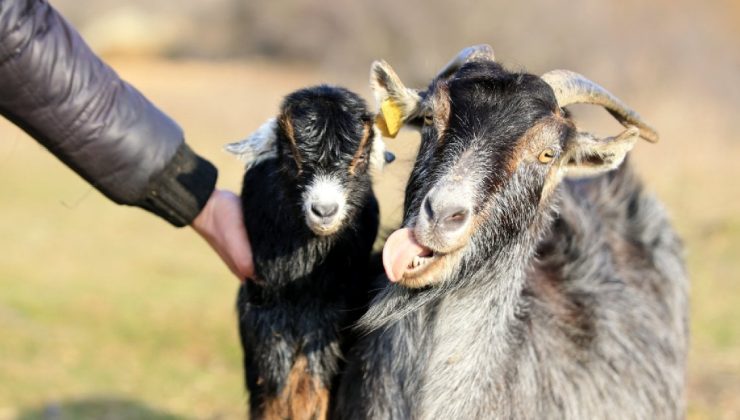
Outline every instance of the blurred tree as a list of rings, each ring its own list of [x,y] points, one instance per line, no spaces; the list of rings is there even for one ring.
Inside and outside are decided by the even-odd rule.
[[[569,67],[588,74],[598,74],[600,82],[615,89],[626,89],[649,84],[657,87],[692,84],[711,91],[734,104],[740,103],[740,84],[725,81],[735,79],[740,66],[740,50],[737,39],[740,8],[736,0],[721,0],[712,4],[685,0],[658,0],[651,2],[635,0],[593,2],[588,0],[574,0],[566,4],[552,0],[532,0],[524,2],[490,2],[478,0],[460,0],[455,3],[441,0],[378,0],[359,2],[294,0],[288,1],[254,0],[162,0],[155,2],[143,0],[103,0],[93,3],[70,0],[58,0],[54,3],[75,23],[98,51],[104,53],[136,50],[137,42],[141,51],[172,56],[223,57],[258,57],[317,66],[341,82],[362,80],[372,60],[385,57],[412,85],[423,84],[438,67],[463,46],[479,43],[490,43],[505,64],[538,73],[557,67]]]

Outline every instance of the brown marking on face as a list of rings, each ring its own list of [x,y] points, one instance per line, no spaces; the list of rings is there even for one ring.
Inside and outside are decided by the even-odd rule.
[[[285,419],[300,420],[323,420],[328,417],[329,391],[327,387],[323,386],[320,379],[312,375],[308,369],[308,361],[304,355],[300,355],[296,359],[290,372],[283,389],[279,395],[264,402],[262,414],[256,417],[268,420],[281,420]]]
[[[361,163],[361,158],[365,152],[365,149],[371,135],[372,131],[371,123],[365,123],[363,131],[363,136],[357,150],[354,155],[352,160],[349,166],[349,174],[354,177],[356,170],[357,166]],[[367,160],[367,154],[365,154],[366,158]]]
[[[449,89],[447,83],[439,82],[436,87],[433,102],[433,107],[434,111],[433,116],[433,121],[437,134],[439,143],[442,143],[443,139],[443,135],[449,124],[450,113],[451,109],[451,100],[449,94]]]
[[[301,158],[294,135],[294,130],[289,113],[286,112],[280,116],[279,123],[287,137],[289,141],[289,146],[295,162],[299,173],[302,171],[302,165]]]
[[[521,160],[525,158],[524,154],[531,149],[530,144],[530,139],[538,135],[540,130],[539,125],[531,128],[518,140],[516,145],[512,151],[511,155],[505,166],[508,176],[511,176],[516,170]]]
[[[545,180],[540,198],[540,205],[542,206],[552,194],[555,189],[560,183],[563,177],[562,171],[558,163],[551,165],[546,175]]]
[[[553,137],[559,136],[564,127],[573,125],[571,121],[563,116],[558,110],[553,115],[542,120],[525,132],[518,142],[506,167],[510,174],[512,175],[522,160],[537,161],[539,155],[544,149],[553,145]],[[540,200],[541,204],[548,198],[562,179],[561,164],[560,159],[565,152],[561,152],[561,155],[552,162],[546,176]]]
[[[551,145],[553,136],[557,136],[561,129],[564,119],[555,115],[545,118],[536,123],[533,127],[529,128],[518,141],[506,166],[510,174],[514,173],[517,167],[522,160],[531,160],[536,159],[545,148]]]

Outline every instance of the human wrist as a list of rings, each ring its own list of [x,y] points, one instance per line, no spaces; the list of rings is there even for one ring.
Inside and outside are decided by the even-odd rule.
[[[145,197],[137,205],[163,218],[176,227],[189,226],[201,212],[206,205],[214,190],[218,173],[217,169],[209,162],[196,154],[183,142],[163,171],[149,182]]]

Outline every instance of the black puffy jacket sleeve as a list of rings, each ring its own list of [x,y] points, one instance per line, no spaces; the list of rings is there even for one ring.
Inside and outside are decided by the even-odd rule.
[[[181,128],[151,103],[139,92],[124,81],[92,52],[76,31],[44,0],[0,0],[0,113],[23,129],[104,194],[117,203],[138,206],[157,214],[177,226],[189,224],[200,211],[214,189],[217,173],[215,167],[195,154],[184,142]]]

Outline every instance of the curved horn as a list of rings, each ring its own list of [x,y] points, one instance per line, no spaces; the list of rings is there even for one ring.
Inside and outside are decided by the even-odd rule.
[[[436,78],[445,78],[450,76],[464,64],[469,61],[481,59],[484,60],[495,61],[495,56],[492,47],[486,44],[481,44],[465,48],[459,52],[457,56],[444,66],[437,75]]]
[[[602,106],[625,127],[636,126],[640,132],[640,137],[651,142],[658,142],[658,133],[641,119],[639,114],[629,107],[618,98],[599,85],[580,74],[566,70],[553,70],[540,77],[553,89],[559,106],[563,108],[572,104],[593,104]]]

